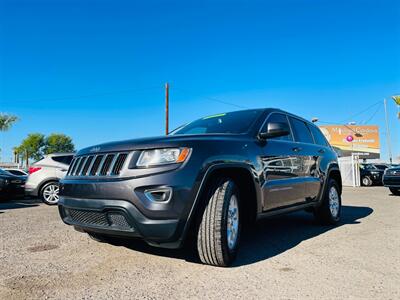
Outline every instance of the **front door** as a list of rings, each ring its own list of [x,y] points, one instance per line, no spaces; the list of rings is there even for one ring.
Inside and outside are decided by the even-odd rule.
[[[263,165],[263,176],[264,180],[262,185],[263,209],[265,211],[291,205],[295,203],[304,202],[304,194],[305,188],[303,180],[303,160],[300,149],[296,148],[296,143],[294,143],[292,134],[281,137],[268,139],[263,145],[263,154],[261,158]],[[288,123],[287,116],[281,113],[272,113],[266,121],[261,131],[265,131],[269,123]]]

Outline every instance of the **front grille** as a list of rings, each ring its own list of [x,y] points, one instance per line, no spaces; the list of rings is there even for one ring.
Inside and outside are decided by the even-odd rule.
[[[67,173],[67,176],[115,176],[119,175],[125,163],[129,153],[121,152],[123,153],[114,153],[93,155],[89,155],[79,156],[74,158]]]
[[[87,210],[83,210],[68,208],[64,208],[65,214],[69,222],[77,225],[86,226],[102,227],[103,228],[124,230],[129,231],[133,231],[133,227],[129,223],[123,213],[117,211],[101,212]]]
[[[72,209],[67,209],[68,214],[71,220],[74,222],[86,225],[105,226],[109,226],[106,216],[104,213],[89,211],[80,210]]]

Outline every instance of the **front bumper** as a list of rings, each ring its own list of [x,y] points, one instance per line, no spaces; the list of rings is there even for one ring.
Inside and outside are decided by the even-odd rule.
[[[383,185],[382,184],[382,174],[372,174],[371,173],[370,178],[373,182],[375,184]]]
[[[99,233],[119,237],[139,237],[144,239],[151,244],[167,247],[178,247],[178,243],[170,243],[178,229],[179,219],[152,220],[146,217],[130,202],[123,200],[89,199],[74,199],[61,197],[59,203],[59,208],[60,216],[66,224],[75,226],[82,231]]]
[[[12,197],[19,197],[24,195],[24,183],[20,183],[22,184],[14,184],[2,186],[0,189],[0,194],[1,196]]]
[[[95,232],[113,236],[138,237],[153,245],[170,248],[178,248],[182,245],[191,213],[200,183],[189,169],[184,168],[174,171],[137,178],[66,178],[60,181],[60,194],[59,209],[61,217],[65,223],[77,227],[80,231]],[[146,195],[146,191],[163,188],[172,190],[172,196],[166,201],[151,201]]]
[[[383,178],[383,185],[387,187],[399,187],[400,189],[400,176],[396,175],[397,176],[393,176],[385,175]]]

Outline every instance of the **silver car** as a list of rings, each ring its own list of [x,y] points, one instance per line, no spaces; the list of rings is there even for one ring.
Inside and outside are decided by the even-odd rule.
[[[26,195],[37,197],[41,198],[43,202],[49,205],[54,205],[58,203],[59,197],[58,195],[59,191],[59,180],[64,177],[74,156],[74,153],[55,153],[46,156],[39,161],[31,165],[29,169],[29,175],[25,187],[25,191]]]

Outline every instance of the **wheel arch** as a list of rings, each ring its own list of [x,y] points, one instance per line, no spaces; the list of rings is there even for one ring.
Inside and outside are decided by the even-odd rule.
[[[339,189],[339,192],[341,195],[342,191],[342,180],[340,171],[338,167],[333,167],[335,168],[331,168],[328,174],[327,179],[327,180],[332,179],[334,179],[338,185]]]
[[[206,203],[204,196],[207,191],[207,189],[212,183],[215,178],[222,176],[232,179],[238,186],[241,193],[241,205],[245,211],[244,215],[246,216],[245,222],[250,222],[255,221],[257,214],[261,208],[261,192],[256,178],[253,174],[251,167],[246,164],[234,163],[224,164],[217,164],[209,167],[204,175],[196,196],[183,233],[182,238],[184,240],[189,232],[194,232],[192,229],[197,225],[199,214],[204,208]],[[244,196],[242,195],[249,193],[248,201],[243,201]]]
[[[38,187],[38,197],[39,197],[43,196],[41,195],[43,187],[47,184],[51,182],[59,182],[60,180],[59,178],[55,177],[49,177],[51,178],[47,178],[40,183]]]

